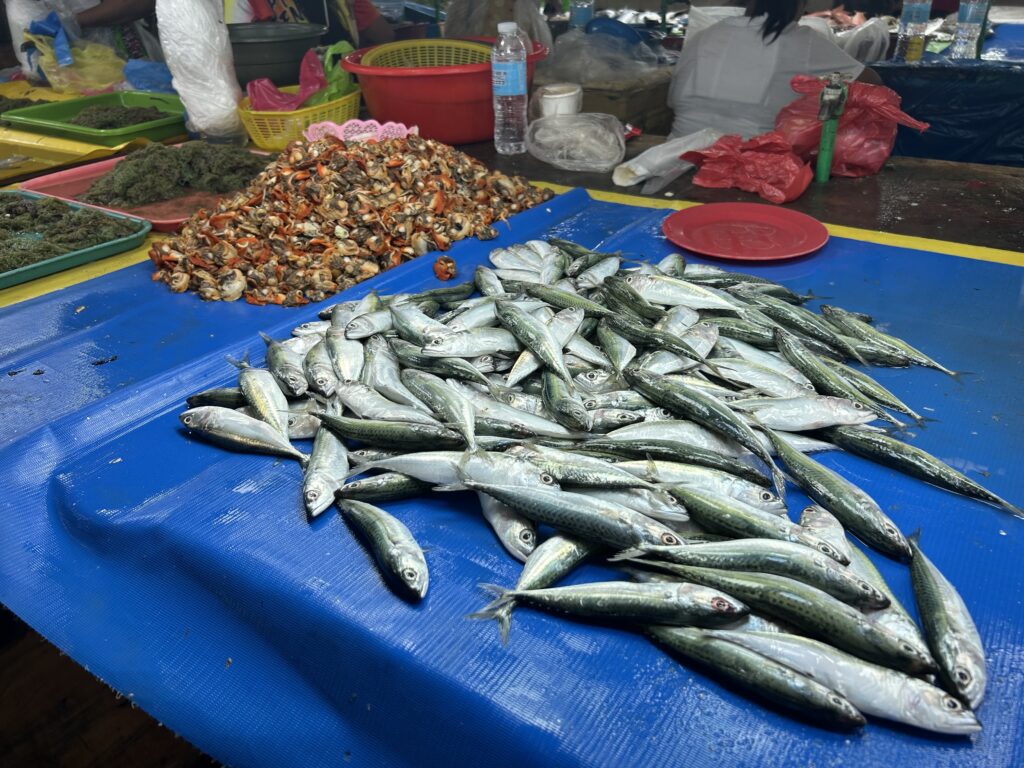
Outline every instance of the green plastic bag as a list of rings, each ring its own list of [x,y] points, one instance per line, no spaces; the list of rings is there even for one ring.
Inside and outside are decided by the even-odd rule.
[[[340,59],[355,49],[346,41],[340,41],[325,49],[322,58],[327,87],[309,97],[302,106],[307,107],[320,105],[340,98],[354,91],[356,86],[350,73],[344,70],[340,65]]]

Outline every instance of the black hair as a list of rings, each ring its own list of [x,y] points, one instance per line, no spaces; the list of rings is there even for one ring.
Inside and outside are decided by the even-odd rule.
[[[798,19],[806,5],[806,0],[750,0],[747,4],[746,16],[750,17],[767,16],[763,28],[763,39],[769,42],[774,42],[788,25]]]

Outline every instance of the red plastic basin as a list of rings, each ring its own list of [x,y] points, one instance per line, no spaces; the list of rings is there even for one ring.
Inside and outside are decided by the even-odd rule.
[[[343,68],[358,76],[364,99],[371,116],[379,122],[391,121],[419,127],[420,135],[450,144],[465,144],[493,139],[494,123],[490,63],[437,67],[383,67],[362,65],[362,57],[372,48],[365,48],[348,54],[342,61]],[[548,48],[534,41],[532,51],[527,58],[527,81],[531,84],[536,63],[548,55]]]

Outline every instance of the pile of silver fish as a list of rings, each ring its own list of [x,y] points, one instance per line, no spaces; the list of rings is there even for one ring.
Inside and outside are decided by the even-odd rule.
[[[470,282],[411,294],[377,295],[333,305],[280,341],[266,336],[266,369],[237,360],[238,385],[194,394],[180,420],[193,433],[229,448],[292,457],[303,467],[302,497],[310,519],[335,505],[375,558],[382,574],[405,599],[419,601],[428,592],[428,561],[407,527],[378,504],[434,491],[472,491],[502,547],[525,566],[515,586],[483,585],[494,598],[472,617],[495,620],[507,642],[514,609],[527,607],[641,631],[671,653],[710,669],[758,697],[831,727],[859,727],[869,715],[945,734],[974,734],[986,680],[984,648],[966,606],[951,583],[865,491],[809,455],[841,448],[940,487],[1021,514],[1020,510],[936,458],[892,435],[923,418],[865,372],[866,366],[922,366],[957,375],[903,340],[878,330],[865,315],[824,304],[819,315],[803,306],[808,298],[765,278],[687,262],[676,253],[652,265],[555,239],[496,249]],[[908,562],[923,627],[917,625],[849,534],[887,557]],[[605,561],[621,575],[613,581],[555,586],[591,557]],[[783,470],[815,502],[792,521],[787,511]],[[308,455],[291,441],[313,438]]]

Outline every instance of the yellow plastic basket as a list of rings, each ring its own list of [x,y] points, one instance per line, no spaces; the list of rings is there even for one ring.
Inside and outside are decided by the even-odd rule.
[[[486,63],[490,62],[491,54],[491,45],[469,41],[438,39],[420,39],[416,40],[399,41],[374,47],[363,55],[361,63],[366,66],[401,68],[439,67]]]
[[[238,111],[239,116],[249,135],[257,147],[266,150],[282,151],[291,141],[303,138],[303,131],[314,123],[328,121],[340,124],[358,117],[361,92],[358,88],[354,91],[341,98],[318,105],[291,111],[254,111],[250,109],[248,96],[239,103]],[[280,89],[285,92],[296,93],[300,90],[298,86],[288,86]]]

